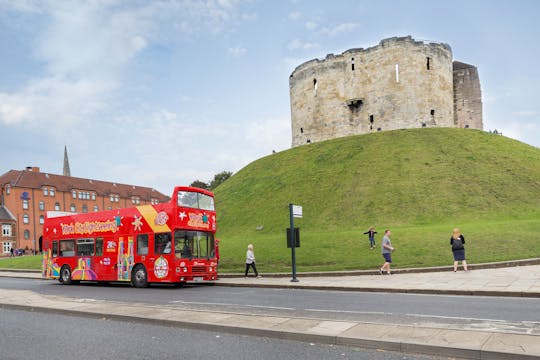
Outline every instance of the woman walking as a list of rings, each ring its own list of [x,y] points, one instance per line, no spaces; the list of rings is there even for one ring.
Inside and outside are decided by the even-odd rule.
[[[468,272],[467,264],[465,254],[465,250],[464,246],[465,242],[464,236],[463,236],[458,228],[455,228],[451,237],[450,242],[452,249],[454,260],[454,272],[457,272],[458,262],[461,261],[464,271]]]
[[[246,256],[246,260],[245,277],[249,276],[248,275],[249,268],[252,267],[255,274],[255,277],[259,277],[255,262],[255,258],[252,244],[249,244],[247,248]]]

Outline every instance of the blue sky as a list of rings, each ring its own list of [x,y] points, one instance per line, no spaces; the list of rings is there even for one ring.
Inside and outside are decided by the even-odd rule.
[[[377,45],[383,38],[412,35],[413,39],[447,43],[452,47],[454,59],[477,66],[481,80],[485,130],[499,130],[507,136],[540,148],[540,67],[537,63],[540,58],[540,1],[513,1],[327,0],[289,0],[65,1],[0,0],[0,172],[37,165],[44,172],[62,174],[64,145],[68,148],[72,176],[152,187],[166,194],[176,185],[188,184],[196,180],[208,181],[221,171],[237,171],[258,158],[290,148],[291,138],[288,78],[297,65],[315,58],[323,58],[329,53],[339,54],[349,49]]]

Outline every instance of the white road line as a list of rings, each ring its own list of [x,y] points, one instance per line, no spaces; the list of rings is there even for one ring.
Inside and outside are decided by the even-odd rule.
[[[171,301],[168,303],[173,304],[185,304],[189,305],[193,304],[198,305],[202,305],[223,306],[234,306],[243,307],[260,308],[267,309],[288,310],[296,310],[295,308],[283,307],[266,306],[260,305],[235,304],[233,303],[219,303],[201,302],[197,302],[177,301]]]
[[[304,311],[318,312],[339,313],[347,313],[358,314],[379,315],[393,315],[392,313],[386,312],[378,312],[358,311],[354,311],[338,310],[318,309],[304,309]]]
[[[434,318],[442,319],[461,320],[483,321],[493,322],[508,323],[510,323],[508,322],[515,323],[540,324],[539,322],[525,321],[512,321],[496,319],[476,318],[459,317],[445,316],[430,315],[422,314],[410,314],[411,313],[404,315],[413,317]]]

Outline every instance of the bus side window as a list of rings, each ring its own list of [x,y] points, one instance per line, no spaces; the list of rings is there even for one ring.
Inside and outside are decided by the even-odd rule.
[[[67,257],[74,256],[75,254],[75,240],[61,240],[60,243],[60,256],[63,257]]]
[[[94,249],[94,239],[92,238],[85,238],[81,239],[77,239],[77,253],[76,251],[77,256],[89,256],[93,255]]]
[[[137,254],[140,255],[148,255],[148,234],[141,234],[137,235]]]
[[[171,248],[171,233],[158,233],[154,235],[154,253],[157,254],[170,254],[172,249]]]
[[[98,237],[97,239],[96,237],[95,248],[95,256],[102,256],[103,254],[103,237]]]
[[[58,255],[58,243],[57,241],[53,241],[52,244],[52,257],[57,257]]]

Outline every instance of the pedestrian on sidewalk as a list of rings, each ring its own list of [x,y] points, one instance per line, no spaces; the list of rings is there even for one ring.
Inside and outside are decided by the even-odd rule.
[[[450,242],[452,249],[454,260],[454,272],[457,272],[458,262],[461,261],[464,271],[468,272],[467,264],[465,254],[465,250],[464,246],[465,242],[464,236],[463,236],[458,228],[455,228],[451,237]]]
[[[390,237],[391,235],[391,231],[386,229],[383,237],[381,241],[381,251],[382,255],[385,260],[385,262],[379,270],[379,272],[381,275],[386,271],[387,275],[391,275],[390,265],[392,262],[391,253],[395,250],[391,243]]]
[[[363,233],[363,234],[367,234],[370,242],[370,249],[373,250],[375,245],[375,234],[377,234],[374,227],[372,227],[374,226],[370,227],[368,231]]]
[[[14,257],[14,250],[11,246],[10,251],[10,257]]]
[[[255,258],[252,244],[249,244],[247,248],[246,256],[246,260],[245,277],[247,277],[248,276],[249,268],[252,267],[255,274],[255,277],[259,277],[255,262]]]

